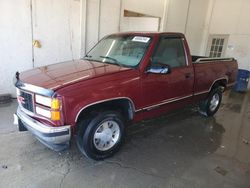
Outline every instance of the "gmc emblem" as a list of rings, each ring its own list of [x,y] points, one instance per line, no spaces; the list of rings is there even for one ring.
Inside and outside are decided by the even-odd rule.
[[[25,100],[22,96],[18,96],[17,99],[19,103],[24,104],[25,104]]]

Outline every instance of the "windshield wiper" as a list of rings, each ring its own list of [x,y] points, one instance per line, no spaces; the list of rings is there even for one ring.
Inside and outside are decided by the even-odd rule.
[[[92,56],[91,55],[87,55],[87,54],[83,57],[86,58],[92,58]]]
[[[83,59],[91,61],[93,61],[92,57],[93,56],[89,55],[86,54],[83,58]]]
[[[123,66],[123,64],[119,63],[120,62],[116,59],[108,56],[99,56],[102,58],[109,59],[113,61],[114,63],[111,64],[115,64],[120,66]]]

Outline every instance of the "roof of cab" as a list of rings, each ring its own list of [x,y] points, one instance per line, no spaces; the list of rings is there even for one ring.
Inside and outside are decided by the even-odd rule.
[[[180,37],[184,37],[184,34],[183,33],[173,32],[148,32],[144,31],[146,32],[142,31],[135,31],[131,32],[123,32],[111,34],[112,35],[135,35],[148,36],[152,36],[167,35],[176,36]]]

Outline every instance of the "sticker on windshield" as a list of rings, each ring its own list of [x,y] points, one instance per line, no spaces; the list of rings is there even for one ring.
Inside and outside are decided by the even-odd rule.
[[[139,42],[147,43],[150,39],[149,37],[135,36],[132,40],[132,41]]]

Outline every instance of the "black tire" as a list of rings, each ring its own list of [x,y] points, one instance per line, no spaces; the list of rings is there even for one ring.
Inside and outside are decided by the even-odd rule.
[[[122,117],[119,113],[112,111],[108,111],[106,112],[101,112],[97,115],[94,117],[90,119],[81,121],[79,124],[80,127],[78,131],[77,140],[77,144],[80,151],[87,157],[96,160],[102,160],[110,157],[117,152],[120,148],[124,138],[124,122]],[[106,122],[108,127],[109,126],[113,126],[113,123],[116,128],[117,128],[116,131],[119,130],[119,136],[116,137],[117,141],[107,144],[108,147],[112,145],[112,147],[108,148],[105,150],[100,150],[97,145],[97,142],[94,136],[99,133],[97,131],[99,130],[102,125],[103,127]],[[111,136],[109,133],[109,138],[113,137],[113,132]],[[110,129],[111,132],[111,128],[107,128],[104,130]],[[107,124],[111,121],[110,125]]]
[[[200,112],[201,114],[206,116],[209,117],[214,115],[218,110],[220,106],[222,99],[222,89],[221,91],[220,87],[217,87],[213,89],[212,90],[209,94],[206,100],[201,102],[200,107]],[[216,102],[218,99],[218,103],[215,103],[215,105],[212,105],[213,101],[213,99],[217,98]]]

